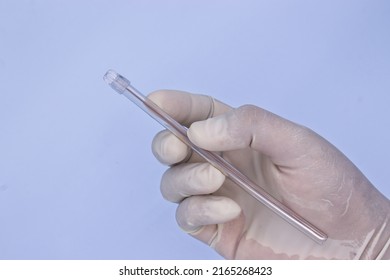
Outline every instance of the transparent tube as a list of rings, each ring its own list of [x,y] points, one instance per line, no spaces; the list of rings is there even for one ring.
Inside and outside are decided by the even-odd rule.
[[[257,185],[251,180],[237,169],[233,165],[217,154],[200,148],[193,144],[187,136],[187,128],[180,124],[166,113],[162,109],[132,86],[128,80],[114,71],[110,70],[104,75],[104,79],[117,93],[122,94],[142,109],[153,118],[173,133],[177,137],[208,162],[219,170],[227,177],[259,202],[263,204],[279,216],[296,228],[305,234],[317,243],[322,244],[327,240],[327,235],[319,229],[267,193],[264,189]]]

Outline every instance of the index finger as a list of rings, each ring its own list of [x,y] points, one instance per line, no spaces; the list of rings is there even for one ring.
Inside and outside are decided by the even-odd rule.
[[[231,110],[232,108],[220,101],[216,100],[209,96],[205,95],[189,93],[188,92],[173,90],[161,90],[150,93],[147,97],[150,99],[172,117],[182,124],[188,127],[194,122],[204,120],[210,117],[213,117],[224,113]]]

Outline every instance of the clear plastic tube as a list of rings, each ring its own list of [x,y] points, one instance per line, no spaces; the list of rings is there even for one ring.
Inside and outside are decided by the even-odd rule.
[[[264,189],[258,186],[246,176],[243,174],[230,163],[216,153],[205,150],[198,147],[191,142],[187,136],[187,128],[180,124],[166,113],[162,109],[132,86],[128,80],[114,71],[110,69],[104,76],[104,80],[117,92],[123,95],[133,102],[153,118],[173,133],[177,137],[208,162],[219,170],[232,181],[258,201],[263,204],[286,221],[316,242],[322,245],[327,239],[327,235],[319,229],[267,193]]]

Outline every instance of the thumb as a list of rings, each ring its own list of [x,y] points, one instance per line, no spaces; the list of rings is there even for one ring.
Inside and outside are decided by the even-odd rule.
[[[190,140],[196,145],[204,149],[214,151],[227,151],[241,149],[249,147],[266,155],[276,164],[288,164],[289,161],[307,153],[307,149],[313,146],[313,141],[317,141],[321,138],[310,130],[285,119],[261,108],[251,105],[245,105],[218,116],[202,121],[195,122],[190,127],[187,133]]]

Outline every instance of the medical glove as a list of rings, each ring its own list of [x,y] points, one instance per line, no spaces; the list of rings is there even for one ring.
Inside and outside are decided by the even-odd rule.
[[[187,133],[190,140],[201,148],[219,153],[252,180],[285,205],[328,234],[328,240],[322,245],[315,242],[272,212],[235,185],[218,170],[203,160],[167,130],[158,133],[152,143],[152,151],[159,161],[170,166],[163,176],[161,182],[161,191],[164,198],[178,204],[176,218],[179,225],[185,232],[206,243],[227,259],[367,259],[390,258],[390,202],[369,181],[350,160],[331,144],[313,131],[251,104],[233,108],[208,96],[168,90],[151,93],[148,97],[179,122],[189,128]]]

